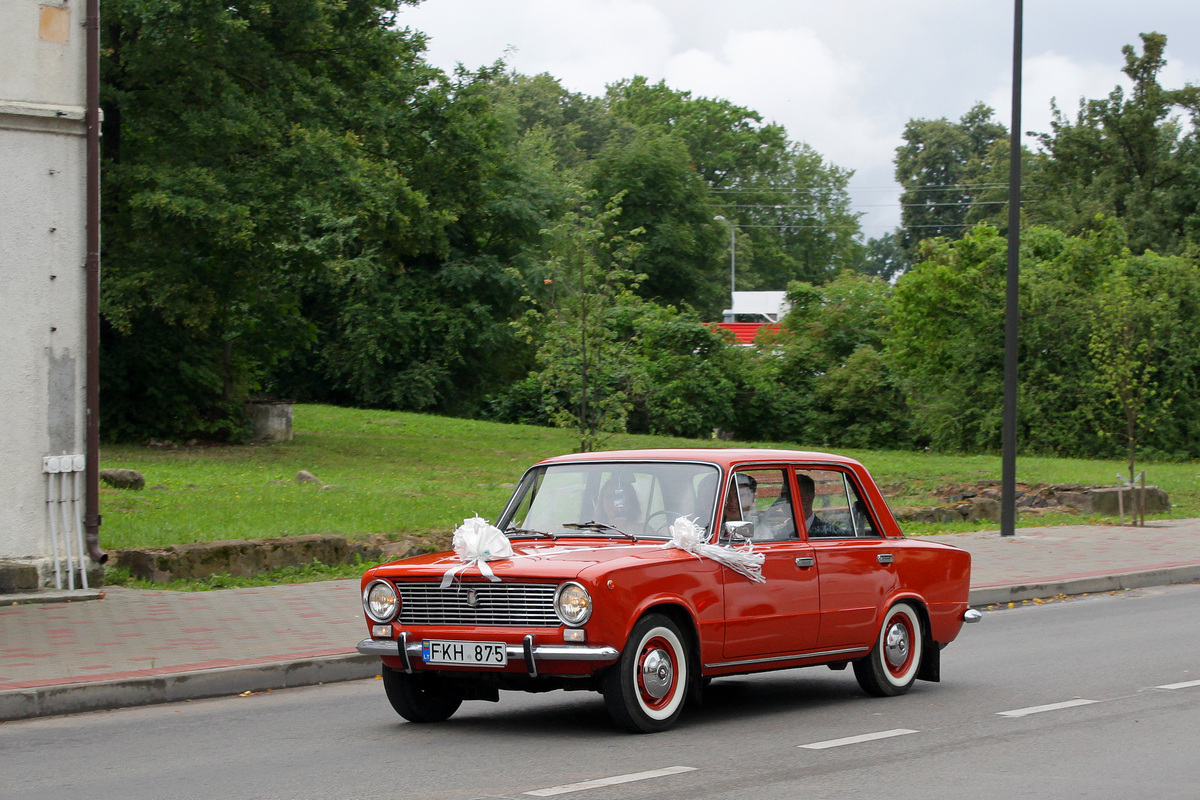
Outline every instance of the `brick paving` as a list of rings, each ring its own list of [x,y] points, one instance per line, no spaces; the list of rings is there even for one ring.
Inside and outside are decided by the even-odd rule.
[[[102,598],[84,602],[0,605],[0,693],[99,682],[119,682],[216,669],[292,663],[304,659],[354,655],[354,644],[366,635],[357,581],[347,580],[257,588],[188,593],[105,587]],[[1145,527],[1079,526],[1018,529],[1016,536],[1003,538],[994,531],[942,535],[935,538],[967,549],[973,556],[972,603],[978,592],[1019,599],[1018,586],[1032,597],[1044,588],[1089,591],[1087,580],[1138,573],[1151,575],[1138,585],[1200,580],[1200,520],[1153,521]]]
[[[1039,583],[1049,583],[1200,565],[1200,520],[1154,520],[1141,527],[1087,525],[1031,528],[1018,528],[1014,537],[1000,537],[996,531],[939,535],[936,539],[968,550],[972,555],[972,589]]]
[[[0,691],[43,686],[160,675],[249,664],[262,664],[353,653],[355,643],[366,634],[357,581],[345,580],[280,586],[187,593],[106,587],[102,599],[83,602],[0,606]]]

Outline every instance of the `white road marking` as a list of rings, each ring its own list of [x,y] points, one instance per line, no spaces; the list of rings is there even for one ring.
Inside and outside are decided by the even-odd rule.
[[[861,743],[919,732],[911,729],[894,729],[883,731],[807,744],[798,746],[798,748],[819,750],[848,745]]]
[[[620,784],[673,775],[696,770],[697,768],[682,766],[675,766],[666,768],[599,779],[529,791],[523,794],[538,797],[546,797]]]
[[[1153,687],[1158,689],[1171,690],[1195,687],[1200,686],[1200,680],[1194,680],[1185,682],[1163,685]]]
[[[997,715],[1008,717],[1020,717],[1043,712],[1059,710],[1074,707],[1090,704],[1098,702],[1093,700],[1083,699],[1076,699],[1057,703],[1000,712],[997,712]]]

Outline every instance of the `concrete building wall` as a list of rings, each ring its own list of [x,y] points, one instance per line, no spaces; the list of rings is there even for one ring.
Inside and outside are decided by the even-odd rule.
[[[48,559],[51,549],[44,456],[84,453],[86,322],[85,318],[86,198],[84,3],[46,0],[1,0],[0,5],[0,322],[4,328],[0,349],[0,559]]]

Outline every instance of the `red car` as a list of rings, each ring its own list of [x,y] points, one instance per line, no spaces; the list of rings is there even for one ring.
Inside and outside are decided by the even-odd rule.
[[[382,658],[385,693],[398,714],[412,722],[447,720],[465,700],[498,700],[499,690],[599,690],[614,721],[630,731],[649,732],[668,728],[710,679],[727,675],[819,665],[852,670],[865,693],[878,696],[903,694],[918,679],[938,681],[941,650],[980,614],[968,607],[970,554],[928,539],[905,539],[868,471],[856,460],[826,453],[754,449],[626,450],[567,455],[537,463],[525,475],[494,526],[476,517],[455,531],[454,551],[411,558],[370,568],[362,577],[362,594],[370,635],[356,649]]]

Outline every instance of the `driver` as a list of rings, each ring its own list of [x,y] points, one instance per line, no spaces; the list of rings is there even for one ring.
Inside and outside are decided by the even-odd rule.
[[[634,535],[642,535],[643,531],[639,499],[631,481],[627,481],[619,477],[614,477],[607,481],[601,491],[600,512],[601,516],[599,521],[613,526],[619,530]]]

